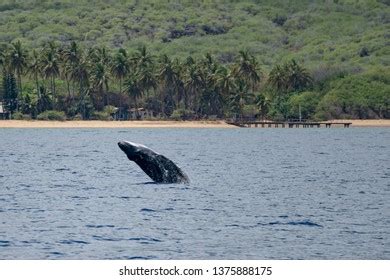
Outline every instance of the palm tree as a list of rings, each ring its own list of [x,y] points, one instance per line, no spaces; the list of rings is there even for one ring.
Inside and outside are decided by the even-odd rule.
[[[176,91],[176,109],[179,105],[179,101],[178,78],[178,74],[175,69],[173,63],[166,54],[161,57],[158,73],[158,79],[162,85],[161,96],[162,106],[161,111],[164,116],[165,112],[165,101],[166,97],[165,92],[172,96]]]
[[[223,107],[222,105],[223,101],[223,97],[221,92],[218,87],[218,80],[219,76],[218,73],[220,66],[214,59],[211,55],[207,53],[205,57],[201,61],[199,65],[197,66],[199,70],[200,76],[202,83],[202,87],[200,93],[200,109],[201,113],[208,115],[221,115],[223,111]]]
[[[111,73],[115,78],[119,80],[119,114],[121,117],[122,113],[122,87],[123,79],[129,74],[130,70],[130,65],[128,56],[126,50],[121,48],[118,51],[113,58],[111,65]]]
[[[259,109],[262,118],[264,121],[265,116],[267,115],[270,104],[270,100],[263,94],[257,94],[254,101],[256,105]]]
[[[36,89],[39,99],[39,91],[40,93],[39,86],[39,76],[41,75],[42,71],[42,65],[40,56],[38,52],[34,49],[31,56],[28,67],[28,72],[29,72],[31,77],[34,79],[36,85]]]
[[[79,63],[81,56],[81,51],[79,47],[76,42],[73,41],[69,47],[64,49],[63,52],[63,59],[64,59],[66,63],[68,63],[72,65]]]
[[[83,93],[85,88],[89,86],[89,78],[88,63],[85,58],[81,58],[79,62],[68,66],[66,70],[68,72],[69,78],[73,83],[77,83],[79,88],[79,95],[81,96]]]
[[[175,93],[174,94],[176,101],[176,108],[177,110],[180,106],[181,101],[185,109],[187,109],[188,105],[188,94],[185,88],[184,83],[186,68],[185,64],[181,62],[178,58],[175,58],[172,62],[173,71],[175,74],[173,77],[173,81],[174,89]]]
[[[142,97],[142,91],[139,86],[139,85],[135,76],[131,76],[130,78],[126,80],[125,85],[125,90],[128,94],[134,101],[135,111],[137,118],[139,117],[138,114],[138,99]]]
[[[60,75],[59,56],[56,45],[52,42],[51,41],[43,52],[42,63],[42,72],[45,79],[50,79],[51,89],[51,91],[54,97],[56,96],[56,88],[55,79]]]
[[[70,87],[69,83],[72,82],[72,96],[73,98],[74,92],[75,83],[79,79],[75,77],[72,74],[78,66],[80,62],[81,58],[81,51],[79,47],[75,41],[71,42],[70,46],[63,49],[61,53],[61,59],[62,73],[66,81],[68,90],[68,94],[70,97]]]
[[[88,53],[82,53],[80,49],[76,52],[72,52],[76,55],[72,55],[73,59],[71,60],[70,60],[68,55],[64,56],[68,63],[66,70],[68,72],[69,78],[73,83],[73,87],[74,89],[74,84],[77,83],[79,88],[79,96],[83,95],[84,93],[84,89],[89,87],[89,74],[88,67],[89,69]]]
[[[87,57],[89,62],[94,63],[101,63],[107,65],[110,63],[110,55],[106,48],[104,47],[96,47],[88,49]]]
[[[288,86],[287,71],[287,67],[279,65],[276,65],[271,71],[269,75],[268,82],[276,91],[276,92],[281,93],[287,91]]]
[[[137,79],[137,83],[139,88],[142,92],[142,94],[147,94],[151,88],[156,88],[157,84],[156,78],[154,74],[154,61],[153,57],[147,50],[145,46],[139,48],[137,52],[133,57],[132,60],[134,64],[135,68],[135,76]]]
[[[152,66],[154,60],[152,55],[147,51],[146,46],[143,46],[137,50],[137,52],[132,59],[135,63],[136,68],[140,69],[143,68],[148,68]]]
[[[10,49],[8,54],[10,70],[14,72],[17,77],[18,81],[19,94],[20,93],[22,93],[22,75],[24,71],[27,66],[27,61],[28,59],[27,52],[24,50],[20,41],[16,41],[18,42],[11,43]]]
[[[220,91],[223,101],[225,101],[230,97],[231,93],[235,91],[236,87],[236,82],[233,74],[231,70],[223,66],[222,66],[217,70],[216,77],[216,85],[218,90]]]
[[[312,84],[312,79],[311,77],[305,68],[301,66],[293,59],[287,66],[288,70],[288,88],[293,91],[299,91],[303,90],[308,87]]]
[[[195,64],[193,64],[188,67],[184,77],[184,87],[186,91],[190,98],[189,97],[190,105],[190,109],[196,113],[198,113],[199,109],[199,93],[202,89],[203,85],[203,83],[200,72],[198,68]]]
[[[136,76],[139,82],[138,83],[141,90],[143,94],[148,94],[149,90],[153,88],[154,90],[157,86],[157,83],[156,78],[151,68],[141,68],[136,72]]]
[[[248,51],[241,51],[239,52],[240,56],[239,60],[236,65],[234,71],[235,76],[239,79],[243,80],[246,84],[248,87],[248,89],[252,89],[252,92],[254,92],[257,85],[259,84],[260,80],[260,73],[259,69],[258,64],[255,57],[251,55],[250,55]]]
[[[122,93],[122,83],[124,78],[129,74],[130,70],[130,66],[129,59],[127,53],[125,49],[119,49],[115,56],[113,58],[111,65],[111,72],[114,77],[119,80],[120,94]]]
[[[300,91],[306,88],[312,84],[312,79],[305,68],[300,66],[294,59],[282,65],[276,65],[271,71],[269,76],[268,83],[275,89],[278,94],[284,94],[290,91]]]
[[[231,93],[230,100],[230,105],[232,110],[236,113],[238,113],[240,118],[244,117],[243,116],[243,112],[244,106],[248,101],[248,99],[252,96],[248,94],[247,85],[243,80],[237,80],[235,90]]]
[[[5,52],[2,50],[0,50],[0,69],[3,68],[4,68],[5,62]]]
[[[109,89],[108,84],[110,78],[109,77],[109,72],[106,66],[106,65],[101,62],[97,62],[93,67],[91,71],[91,85],[94,90],[96,90],[103,99],[103,104],[104,106],[109,105],[109,101],[108,92]]]

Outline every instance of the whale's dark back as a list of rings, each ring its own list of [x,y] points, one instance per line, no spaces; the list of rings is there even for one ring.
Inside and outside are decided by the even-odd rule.
[[[148,156],[140,160],[135,161],[147,175],[151,178],[156,182],[163,183],[183,183],[188,182],[188,178],[186,174],[169,159],[162,155],[158,154],[154,156]]]
[[[189,179],[187,175],[172,161],[166,157],[162,155],[157,153],[150,149],[144,146],[129,142],[120,142],[126,144],[119,144],[120,148],[127,154],[128,158],[136,163],[150,178],[156,182],[161,183],[188,183]],[[130,146],[129,151],[131,148],[131,153],[126,149],[126,145],[138,145],[138,146]],[[136,147],[135,151],[134,147]]]

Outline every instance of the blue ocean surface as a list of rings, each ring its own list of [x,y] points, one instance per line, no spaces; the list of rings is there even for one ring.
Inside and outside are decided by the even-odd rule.
[[[390,128],[238,129],[0,129],[0,259],[390,259]],[[191,179],[191,184],[154,184],[134,162],[130,162],[116,144],[121,139],[143,144],[167,156],[185,171]]]

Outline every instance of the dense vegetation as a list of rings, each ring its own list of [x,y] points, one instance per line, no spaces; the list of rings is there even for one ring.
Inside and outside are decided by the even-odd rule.
[[[279,0],[237,1],[125,1],[31,1],[14,1],[0,1],[0,60],[1,80],[0,97],[15,117],[49,119],[82,118],[109,119],[119,107],[119,115],[129,108],[148,108],[162,117],[189,118],[248,116],[277,119],[305,118],[310,119],[351,118],[390,118],[390,112],[390,27],[389,0],[359,0],[323,0],[283,1]]]

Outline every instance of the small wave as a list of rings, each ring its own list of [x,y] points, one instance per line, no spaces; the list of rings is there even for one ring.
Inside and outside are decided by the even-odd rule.
[[[86,225],[86,227],[91,228],[113,228],[116,226],[112,225],[94,225],[88,224],[90,225]]]
[[[160,184],[162,183],[153,182],[155,181],[150,181],[146,182],[136,183],[133,185],[155,185]]]
[[[90,199],[88,197],[80,196],[70,196],[70,198],[74,199],[78,199],[85,200]]]
[[[133,256],[131,257],[126,257],[126,259],[131,260],[149,260],[157,258],[154,256]]]
[[[142,212],[156,212],[158,211],[151,209],[147,208],[143,208],[139,211]]]
[[[344,230],[346,231],[341,231],[341,233],[354,234],[367,234],[367,232],[358,231],[352,230]]]
[[[323,152],[319,152],[315,154],[324,155],[329,155],[329,153]]]
[[[285,224],[287,223],[282,223],[278,221],[274,222],[269,222],[268,225],[276,225]],[[258,223],[258,225],[264,225],[262,223]]]
[[[119,228],[115,229],[117,230],[131,230],[131,228],[127,227],[121,227]]]
[[[9,247],[11,245],[10,241],[2,240],[0,240],[0,247]]]
[[[63,240],[58,243],[70,245],[71,244],[90,244],[90,243],[85,241],[79,240]]]
[[[323,227],[323,226],[313,222],[309,221],[294,221],[286,223],[289,225],[301,225],[315,227]]]
[[[260,223],[262,222],[257,223],[257,226],[267,226],[282,225],[286,225],[301,226],[318,227],[323,227],[322,225],[312,222],[308,220],[305,220],[301,221],[295,221],[285,222],[277,221],[266,223]]]
[[[225,227],[239,227],[239,225],[237,224],[227,224],[229,225],[225,225]]]
[[[35,240],[24,240],[22,241],[21,242],[21,243],[26,244],[41,244],[42,242]]]
[[[163,241],[155,238],[141,237],[137,237],[135,238],[130,238],[127,240],[132,241],[140,241],[141,243],[146,242],[161,242]]]
[[[70,169],[68,168],[59,168],[55,169],[55,171],[70,171]]]
[[[120,241],[124,239],[114,238],[105,237],[101,236],[94,235],[92,236],[95,240],[102,241],[113,241],[111,242]]]
[[[54,252],[50,252],[51,255],[58,256],[62,256],[65,254],[60,252],[54,251]]]

